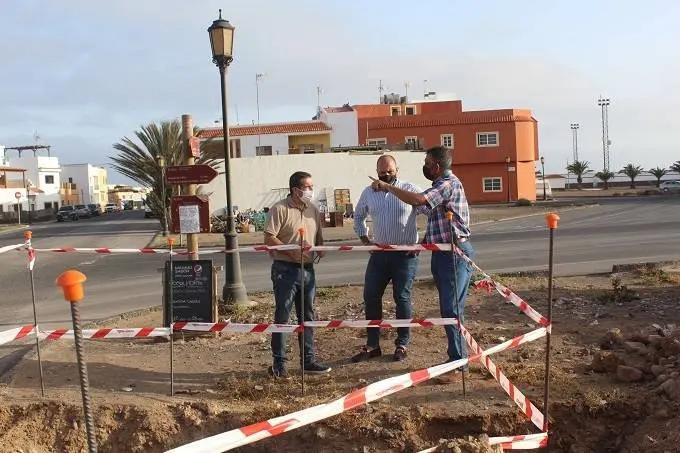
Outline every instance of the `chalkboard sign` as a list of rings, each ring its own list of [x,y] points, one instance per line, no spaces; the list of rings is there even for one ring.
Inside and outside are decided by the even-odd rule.
[[[202,322],[216,322],[213,318],[213,302],[214,288],[213,265],[212,260],[172,260],[172,275],[170,279],[170,261],[166,261],[165,265],[164,304],[164,324],[167,328],[170,323],[169,319],[170,283],[172,284],[172,298],[173,322],[179,321]]]

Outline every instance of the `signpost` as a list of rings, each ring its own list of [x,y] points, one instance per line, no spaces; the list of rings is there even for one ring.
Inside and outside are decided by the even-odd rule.
[[[164,285],[164,308],[163,312],[164,326],[168,327],[170,323],[170,304],[172,304],[172,322],[180,321],[213,323],[217,320],[216,311],[217,307],[214,289],[215,283],[215,277],[212,260],[191,260],[181,261],[173,260],[165,262]],[[169,291],[170,285],[172,285],[172,291]]]
[[[171,201],[172,228],[172,232],[176,234],[184,234],[209,233],[211,229],[209,204],[207,195],[185,195],[183,196],[174,196]]]
[[[185,165],[168,167],[165,172],[166,180],[167,184],[176,184],[180,185],[193,184],[206,184],[212,181],[219,173],[209,165],[199,164],[197,165]]]
[[[21,223],[21,205],[20,200],[22,196],[22,193],[18,191],[14,194],[17,201],[17,205],[18,221],[19,226]]]

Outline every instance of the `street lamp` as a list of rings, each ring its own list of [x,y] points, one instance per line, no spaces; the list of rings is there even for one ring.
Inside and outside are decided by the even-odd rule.
[[[163,214],[163,236],[166,237],[169,235],[168,225],[167,218],[167,204],[166,199],[167,197],[165,183],[165,160],[163,156],[158,156],[158,164],[160,168],[161,172],[161,194],[160,196],[162,204]]]
[[[545,167],[544,163],[545,161],[543,156],[541,156],[540,159],[541,164],[542,168],[542,174],[543,194],[543,200],[546,201],[547,199],[546,189],[545,180]]]
[[[30,195],[30,191],[32,187],[32,185],[30,181],[26,184],[27,204],[27,224],[30,224],[31,220],[31,210]]]
[[[511,200],[510,195],[510,164],[511,160],[509,156],[505,158],[507,178],[507,201],[509,204]]]
[[[221,8],[218,17],[208,29],[212,53],[212,61],[217,65],[220,74],[221,86],[223,144],[227,220],[225,232],[225,250],[235,250],[231,253],[225,253],[225,281],[223,289],[223,300],[225,305],[242,305],[247,304],[247,293],[241,277],[240,257],[238,251],[238,238],[235,227],[235,221],[232,202],[232,196],[230,172],[231,170],[230,161],[227,96],[227,70],[233,59],[233,40],[235,28],[226,20],[222,19]]]

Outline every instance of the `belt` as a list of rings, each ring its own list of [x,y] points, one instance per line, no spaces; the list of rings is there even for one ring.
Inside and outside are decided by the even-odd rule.
[[[468,241],[469,239],[469,237],[460,237],[456,239],[458,243],[463,243]]]
[[[280,260],[274,260],[274,263],[281,264],[291,267],[300,268],[300,264],[288,261]],[[313,270],[313,263],[306,263],[302,266],[307,270]]]

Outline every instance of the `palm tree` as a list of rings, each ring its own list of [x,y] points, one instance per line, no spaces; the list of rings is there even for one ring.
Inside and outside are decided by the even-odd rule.
[[[582,186],[583,175],[592,171],[589,168],[589,162],[585,161],[575,161],[567,166],[567,171],[574,174],[576,176],[577,180],[578,189],[580,190]]]
[[[608,170],[603,170],[597,173],[596,172],[595,177],[604,182],[604,190],[608,190],[608,181],[614,178],[615,174],[612,172]]]
[[[675,163],[670,166],[670,170],[675,172],[680,173],[680,161],[676,161]]]
[[[667,170],[665,168],[657,167],[649,170],[649,173],[653,175],[657,180],[656,187],[660,187],[661,178],[665,175],[667,174]]]
[[[640,166],[635,166],[629,162],[623,169],[618,172],[619,174],[623,174],[630,178],[631,182],[630,188],[633,189],[635,188],[635,178],[643,172],[643,168]]]
[[[142,126],[134,133],[139,145],[135,140],[125,137],[113,145],[114,149],[118,151],[118,156],[108,156],[115,163],[111,166],[121,174],[152,190],[147,196],[146,203],[159,220],[163,221],[163,200],[168,209],[173,192],[173,187],[167,184],[165,186],[165,194],[162,194],[162,171],[158,160],[163,157],[166,167],[185,164],[185,156],[181,122],[177,119],[169,121],[163,121],[158,124],[152,123]],[[212,157],[202,155],[197,161],[214,167],[218,164]],[[197,128],[193,135],[197,135]]]

